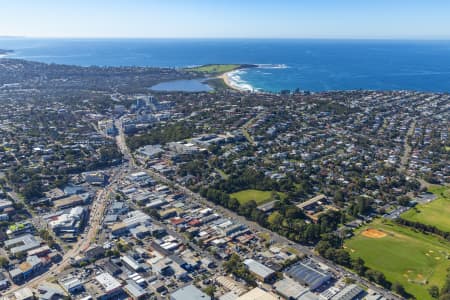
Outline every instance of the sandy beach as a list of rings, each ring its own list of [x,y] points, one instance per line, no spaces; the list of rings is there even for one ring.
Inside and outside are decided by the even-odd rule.
[[[247,91],[254,92],[254,88],[247,84],[240,84],[235,81],[234,81],[232,77],[237,75],[236,74],[237,70],[233,70],[235,71],[227,72],[219,76],[218,78],[222,79],[227,86],[231,89],[239,91],[242,91],[249,92]]]
[[[234,86],[232,84],[229,77],[228,73],[231,73],[229,72],[228,72],[226,73],[225,73],[219,76],[218,78],[222,79],[227,86],[231,89],[237,90],[241,90],[239,89],[238,89]]]

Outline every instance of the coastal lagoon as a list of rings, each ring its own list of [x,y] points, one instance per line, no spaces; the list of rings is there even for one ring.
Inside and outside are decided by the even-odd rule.
[[[214,39],[55,39],[21,38],[0,38],[0,49],[15,50],[7,57],[18,58],[49,63],[70,64],[85,66],[95,65],[106,66],[129,66],[182,67],[221,63],[256,64],[260,67],[240,70],[234,73],[229,78],[237,86],[259,90],[277,92],[284,89],[296,89],[312,91],[347,90],[365,89],[376,90],[411,90],[437,92],[450,92],[450,41],[409,41],[379,40],[302,40]]]
[[[203,82],[206,79],[192,79],[190,80],[179,80],[164,82],[155,85],[149,88],[154,91],[160,91],[189,92],[208,92],[214,90],[209,85]]]

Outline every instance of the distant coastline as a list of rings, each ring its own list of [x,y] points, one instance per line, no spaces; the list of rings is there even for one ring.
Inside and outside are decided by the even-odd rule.
[[[83,66],[126,67],[132,66],[173,68],[177,69],[214,63],[229,64],[250,63],[259,64],[256,68],[242,69],[237,72],[228,74],[233,88],[242,89],[231,81],[238,80],[237,84],[249,84],[257,91],[277,93],[288,90],[293,91],[298,90],[315,92],[343,90],[410,90],[428,92],[449,92],[450,72],[450,65],[442,62],[450,61],[450,41],[418,41],[348,40],[281,40],[277,39],[261,40],[175,40],[168,40],[90,39],[36,39],[17,38],[13,39],[0,39],[0,49],[13,49],[14,53],[5,57],[58,64]],[[220,90],[227,88],[223,79],[217,77],[231,70],[226,70],[215,74],[205,74],[204,78],[211,79]],[[275,68],[275,64],[283,64],[287,67]],[[198,74],[193,74],[192,78],[198,78]]]

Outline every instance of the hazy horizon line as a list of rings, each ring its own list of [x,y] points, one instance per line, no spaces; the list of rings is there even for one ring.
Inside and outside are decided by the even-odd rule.
[[[320,37],[207,37],[156,37],[144,36],[140,37],[120,36],[79,36],[38,36],[0,35],[0,39],[80,39],[84,40],[101,39],[128,39],[166,40],[384,40],[425,41],[450,41],[450,36],[446,37],[391,37],[387,36],[371,37]]]

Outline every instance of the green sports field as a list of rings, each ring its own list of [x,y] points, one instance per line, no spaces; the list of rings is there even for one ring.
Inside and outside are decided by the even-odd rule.
[[[206,65],[197,67],[189,68],[185,69],[187,70],[196,72],[200,72],[212,74],[220,74],[232,71],[242,66],[238,64],[213,64],[211,65]]]
[[[272,200],[272,192],[270,191],[265,191],[249,189],[248,190],[244,190],[234,193],[230,194],[230,197],[235,198],[239,201],[240,205],[241,204],[245,203],[254,199],[258,206],[259,205],[263,204]],[[281,199],[282,198],[286,197],[285,193],[277,192]]]
[[[429,203],[417,205],[415,208],[411,209],[400,216],[404,219],[411,221],[419,222],[427,225],[431,225],[436,227],[444,231],[450,232],[450,187],[446,186],[434,186],[429,188],[429,191],[435,194],[437,197],[435,200]]]
[[[450,243],[431,235],[425,235],[397,225],[387,221],[384,224],[382,220],[376,220],[368,226],[362,228],[355,232],[355,236],[345,243],[345,247],[350,253],[352,257],[361,257],[369,268],[383,272],[388,280],[392,282],[399,282],[405,287],[406,291],[413,295],[418,299],[432,299],[427,292],[428,288],[433,285],[442,286],[446,275],[446,270],[450,265],[449,254],[450,256]],[[364,236],[363,233],[368,229],[375,229],[386,236],[376,238]]]

